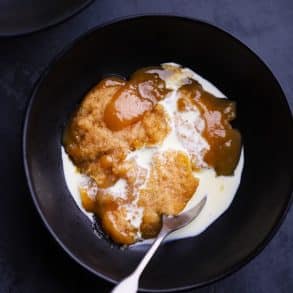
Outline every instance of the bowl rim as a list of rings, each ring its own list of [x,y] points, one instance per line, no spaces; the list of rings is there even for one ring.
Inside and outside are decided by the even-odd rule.
[[[279,82],[267,64],[251,49],[236,37],[232,34],[221,27],[210,22],[199,18],[194,18],[180,14],[168,13],[141,13],[139,14],[133,14],[121,17],[116,17],[110,20],[97,25],[86,31],[63,47],[47,65],[34,85],[26,106],[22,132],[22,157],[25,174],[30,193],[35,206],[45,226],[55,240],[70,257],[76,261],[79,265],[95,275],[113,284],[117,284],[117,281],[95,270],[81,260],[60,240],[58,236],[51,227],[43,213],[37,199],[37,193],[34,189],[29,167],[27,156],[27,133],[29,126],[29,120],[33,104],[40,86],[51,70],[58,62],[61,58],[83,39],[100,29],[115,24],[135,19],[154,17],[164,17],[178,19],[190,22],[203,24],[223,33],[233,41],[238,43],[256,57],[259,62],[270,72],[280,92],[283,96],[285,105],[291,112],[287,99]],[[290,189],[282,209],[276,221],[270,231],[259,244],[245,257],[217,276],[201,283],[166,289],[150,289],[138,288],[142,292],[171,292],[184,291],[207,286],[225,278],[238,271],[263,251],[264,249],[272,239],[282,224],[290,208],[293,201],[293,176],[290,185]],[[293,117],[291,123],[291,129],[293,129]]]
[[[42,26],[42,25],[37,26],[33,29],[21,30],[17,32],[9,33],[0,33],[0,39],[13,38],[15,38],[25,36],[29,36],[35,33],[45,31],[53,27],[66,22],[67,21],[80,13],[92,4],[94,0],[85,0],[83,4],[82,4],[77,8],[70,12],[62,16],[56,17],[56,19]]]

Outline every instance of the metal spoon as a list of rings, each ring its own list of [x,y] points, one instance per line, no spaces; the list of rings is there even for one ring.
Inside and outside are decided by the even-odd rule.
[[[168,234],[185,226],[198,216],[203,208],[206,202],[206,195],[196,206],[181,214],[177,216],[172,217],[163,215],[162,222],[162,226],[161,230],[156,239],[146,254],[137,267],[134,272],[120,282],[112,291],[112,293],[135,293],[138,288],[138,284],[140,276],[148,263],[158,248],[161,243]]]

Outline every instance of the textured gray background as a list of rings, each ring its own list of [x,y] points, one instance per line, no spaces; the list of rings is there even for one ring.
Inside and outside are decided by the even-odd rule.
[[[287,96],[292,111],[293,103],[293,0],[287,0],[253,0],[240,1],[226,0],[144,0],[96,0],[93,5],[65,23],[35,34],[11,39],[0,39],[0,119],[0,138],[1,185],[0,206],[0,292],[108,292],[112,286],[86,272],[65,255],[48,234],[35,211],[26,186],[21,159],[21,133],[25,107],[34,84],[42,72],[55,55],[66,45],[93,26],[126,15],[157,12],[172,13],[207,20],[231,33],[255,51],[273,71]],[[240,271],[225,279],[210,286],[193,292],[207,293],[233,292],[246,293],[260,293],[293,292],[293,210],[291,209],[279,231],[264,251]]]

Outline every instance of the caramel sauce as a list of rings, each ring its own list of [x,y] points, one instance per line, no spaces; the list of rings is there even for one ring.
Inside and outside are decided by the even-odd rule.
[[[83,207],[87,212],[91,212],[95,213],[96,211],[96,201],[95,197],[93,197],[89,196],[87,190],[85,188],[81,188],[79,189],[81,201]]]
[[[114,131],[120,130],[140,120],[146,112],[151,111],[154,107],[168,92],[165,85],[164,76],[164,71],[159,67],[149,67],[136,71],[125,85],[117,91],[107,106],[104,113],[104,121],[108,128]]]
[[[211,148],[205,154],[204,159],[207,164],[215,168],[217,175],[231,175],[236,167],[240,156],[241,148],[241,136],[238,130],[232,128],[230,121],[236,118],[236,106],[235,102],[225,99],[217,98],[210,93],[205,91],[200,84],[192,80],[190,83],[182,86],[180,90],[182,95],[177,102],[178,111],[184,111],[190,102],[196,106],[200,111],[205,122],[205,126],[202,134]]]

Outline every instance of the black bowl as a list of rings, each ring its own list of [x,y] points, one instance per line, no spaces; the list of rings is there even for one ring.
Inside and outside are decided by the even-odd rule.
[[[77,13],[91,3],[94,0],[24,0],[0,0],[0,37],[6,37],[17,36],[34,32],[51,26],[63,21]]]
[[[238,110],[237,126],[242,133],[245,153],[245,166],[240,186],[232,205],[209,229],[197,237],[167,243],[162,246],[145,271],[140,284],[141,289],[151,291],[170,291],[201,286],[216,280],[238,269],[259,253],[276,231],[288,209],[291,197],[293,166],[293,128],[292,117],[284,95],[276,79],[264,63],[243,44],[225,32],[211,25],[201,21],[171,16],[141,16],[122,20],[94,29],[76,41],[61,53],[50,66],[39,82],[34,91],[28,108],[24,126],[23,151],[26,175],[35,205],[48,229],[57,241],[71,257],[94,274],[113,282],[119,281],[133,270],[148,248],[144,246],[122,250],[116,247],[111,247],[108,242],[96,236],[89,221],[79,210],[66,187],[63,173],[60,148],[62,132],[66,122],[86,92],[103,77],[113,73],[127,76],[138,68],[172,61],[191,68],[211,81],[229,97],[237,102]]]

